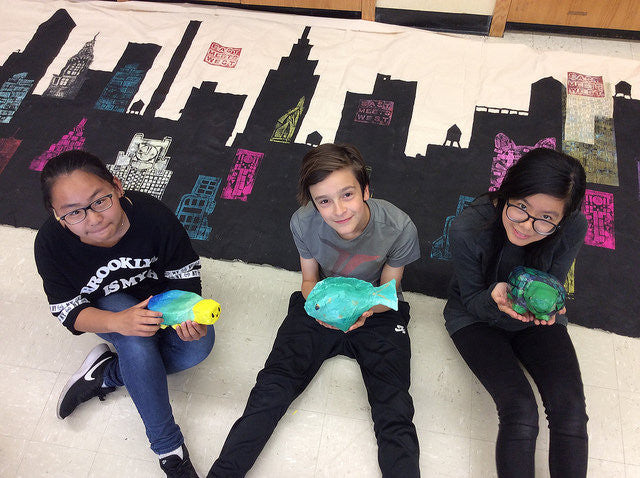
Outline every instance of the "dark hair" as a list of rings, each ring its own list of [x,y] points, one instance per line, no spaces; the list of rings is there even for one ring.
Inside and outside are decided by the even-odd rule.
[[[548,148],[536,148],[524,154],[519,161],[509,168],[499,189],[488,194],[491,200],[498,200],[498,205],[506,203],[507,199],[521,199],[534,194],[546,194],[565,201],[564,216],[563,220],[581,207],[585,192],[586,184],[586,175],[583,167],[578,160],[566,154]]]
[[[99,158],[87,152],[80,150],[71,150],[62,153],[49,160],[43,169],[40,176],[40,181],[41,189],[44,205],[47,210],[52,210],[51,197],[51,190],[58,177],[62,175],[68,175],[77,170],[81,170],[87,173],[92,174],[109,183],[115,187],[114,177]]]
[[[519,161],[509,168],[498,190],[489,192],[487,197],[496,203],[496,216],[494,224],[495,237],[500,245],[507,239],[502,222],[502,211],[508,199],[522,199],[533,194],[545,194],[564,201],[563,217],[556,232],[540,240],[525,246],[527,265],[543,270],[549,269],[550,264],[542,264],[542,251],[553,245],[558,239],[563,225],[568,218],[580,211],[586,188],[586,175],[582,164],[576,159],[566,154],[548,148],[536,148],[524,154]]]
[[[309,191],[309,187],[322,181],[335,171],[345,168],[351,168],[361,188],[363,194],[366,187],[369,186],[369,177],[364,160],[361,154],[355,146],[346,144],[341,145],[330,143],[325,143],[314,148],[305,155],[302,161],[298,185],[297,200],[303,206],[313,199],[312,198]]]

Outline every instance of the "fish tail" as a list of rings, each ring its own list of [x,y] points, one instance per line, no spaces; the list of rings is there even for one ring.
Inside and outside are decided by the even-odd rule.
[[[398,300],[396,288],[396,281],[397,280],[393,279],[388,282],[378,287],[375,287],[373,293],[378,304],[386,306],[394,310],[398,310]]]

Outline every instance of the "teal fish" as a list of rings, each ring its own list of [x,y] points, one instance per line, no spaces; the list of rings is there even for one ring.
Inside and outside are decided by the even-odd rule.
[[[186,321],[194,321],[201,324],[210,325],[216,322],[220,314],[220,304],[214,300],[208,299],[204,299],[196,293],[179,290],[170,290],[163,293],[153,296],[149,301],[147,309],[162,312],[163,322],[159,327],[164,328],[171,325],[174,329],[180,324]]]
[[[333,326],[345,332],[351,327],[364,312],[376,305],[384,305],[394,310],[398,310],[398,301],[394,279],[378,287],[374,287],[371,283],[354,278],[340,277],[329,277],[317,283],[309,294],[304,306],[305,310],[311,317]]]

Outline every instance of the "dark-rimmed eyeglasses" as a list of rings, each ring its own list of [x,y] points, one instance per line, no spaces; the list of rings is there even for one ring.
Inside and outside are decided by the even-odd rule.
[[[540,235],[551,235],[557,230],[559,226],[547,220],[533,217],[526,211],[516,205],[509,203],[507,203],[506,215],[509,220],[516,223],[523,223],[531,219],[533,220],[533,230]]]
[[[87,210],[91,209],[95,212],[102,212],[110,208],[113,204],[112,197],[113,193],[101,197],[91,202],[88,206],[79,208],[65,214],[57,219],[59,221],[65,221],[67,224],[72,225],[80,223],[86,218]]]

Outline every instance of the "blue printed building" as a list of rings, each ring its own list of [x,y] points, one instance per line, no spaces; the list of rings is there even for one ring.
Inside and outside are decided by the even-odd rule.
[[[430,257],[435,259],[446,260],[451,260],[451,255],[449,237],[449,232],[452,221],[462,212],[464,208],[474,200],[474,198],[469,196],[461,195],[460,194],[455,216],[448,216],[445,220],[445,224],[443,230],[443,234],[434,241],[432,247]]]
[[[95,109],[124,113],[136,92],[143,78],[145,71],[138,68],[138,63],[134,63],[126,65],[115,73],[103,91],[100,97],[95,104]]]
[[[0,123],[9,123],[33,84],[34,80],[26,78],[28,74],[25,72],[15,74],[2,84],[0,88]]]
[[[212,229],[208,224],[208,216],[214,211],[216,204],[215,198],[221,183],[221,178],[202,175],[199,176],[190,194],[183,195],[175,214],[183,225],[191,239],[207,240]]]

